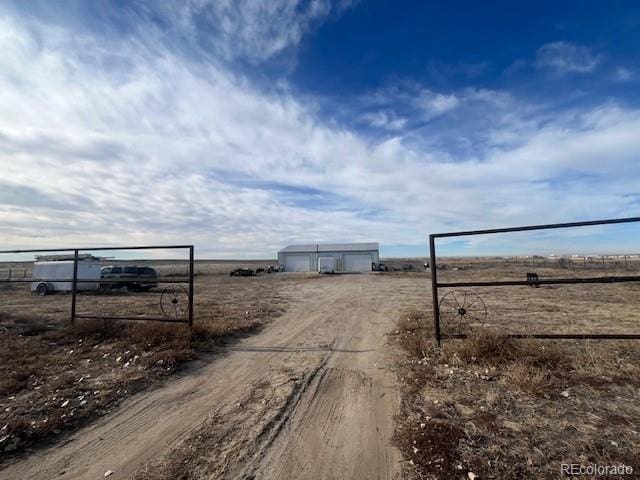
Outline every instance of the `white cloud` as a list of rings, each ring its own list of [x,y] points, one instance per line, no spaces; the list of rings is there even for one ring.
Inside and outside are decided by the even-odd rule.
[[[551,69],[560,74],[573,73],[588,73],[593,71],[601,62],[601,57],[592,53],[590,49],[584,46],[574,44],[562,41],[558,41],[545,44],[538,49],[536,60],[536,66]]]
[[[439,93],[435,93],[429,90],[423,90],[416,100],[417,105],[431,115],[438,115],[454,109],[459,105],[460,101],[454,94],[449,94],[447,95]]]
[[[363,114],[361,118],[363,121],[374,127],[394,131],[398,131],[403,129],[407,123],[407,119],[403,117],[397,117],[395,114],[384,111],[377,111]]]
[[[266,2],[251,0],[189,0],[176,3],[160,3],[169,22],[199,45],[204,45],[214,57],[222,57],[226,59],[243,58],[256,62],[268,59],[299,43],[304,35],[320,22],[333,13],[340,14],[354,3],[349,1],[313,0],[275,0]]]
[[[620,82],[628,82],[633,80],[636,76],[634,72],[624,67],[618,67],[614,72],[613,77],[615,81]]]
[[[199,257],[271,256],[284,244],[294,241],[378,240],[387,245],[419,244],[431,232],[457,226],[472,227],[625,215],[638,206],[637,190],[640,112],[614,104],[551,115],[538,113],[503,93],[484,90],[430,93],[437,107],[460,109],[476,102],[500,114],[478,120],[497,140],[492,143],[470,141],[476,155],[463,155],[442,146],[415,146],[399,135],[382,141],[365,138],[356,132],[321,121],[308,106],[286,90],[263,93],[244,78],[214,63],[193,62],[157,45],[153,47],[126,39],[99,40],[40,24],[27,25],[12,16],[0,19],[0,178],[0,244],[8,247],[45,246],[69,244],[196,243]],[[388,126],[405,117],[388,112],[379,124]],[[103,67],[118,64],[118,70]]]

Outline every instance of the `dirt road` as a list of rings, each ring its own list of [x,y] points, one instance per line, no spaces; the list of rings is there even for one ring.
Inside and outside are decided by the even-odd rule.
[[[197,368],[150,392],[143,392],[124,402],[118,410],[77,433],[63,445],[57,445],[0,470],[0,479],[96,479],[113,470],[110,479],[143,478],[150,472],[172,478],[168,472],[189,469],[192,478],[321,478],[388,479],[398,477],[400,455],[390,444],[399,399],[386,348],[386,335],[393,327],[398,311],[425,296],[424,280],[418,277],[369,274],[306,279],[289,288],[290,306],[289,311],[260,332],[219,353]]]

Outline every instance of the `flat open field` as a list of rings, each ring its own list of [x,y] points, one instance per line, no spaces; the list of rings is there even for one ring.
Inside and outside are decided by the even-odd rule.
[[[204,262],[196,266],[196,326],[205,328],[200,343],[150,331],[87,332],[68,331],[63,328],[69,306],[69,296],[34,297],[21,287],[0,289],[0,319],[7,330],[2,336],[2,378],[16,380],[1,391],[2,423],[12,425],[4,440],[0,479],[99,478],[111,471],[109,478],[163,479],[246,478],[466,478],[471,470],[485,478],[547,478],[563,459],[583,462],[591,459],[625,461],[640,468],[631,452],[639,452],[638,345],[633,342],[548,342],[505,344],[489,353],[470,341],[450,341],[440,353],[431,346],[431,296],[429,276],[418,259],[411,271],[355,275],[278,274],[234,279],[225,274],[239,264]],[[640,324],[640,289],[636,283],[535,288],[517,287],[475,289],[487,306],[487,317],[473,331],[638,333]],[[440,281],[479,279],[523,279],[531,267],[494,260],[452,259],[441,262]],[[158,293],[80,294],[79,312],[150,314],[157,311]],[[556,265],[534,268],[542,278],[582,274]],[[41,413],[53,404],[59,428],[47,432]],[[557,465],[545,471],[538,445],[546,433],[552,439],[543,449]],[[164,337],[189,353],[176,359],[162,350]],[[160,264],[161,273],[174,276],[182,265]],[[504,458],[524,467],[510,470],[497,466]],[[594,431],[607,442],[593,449]],[[611,265],[607,274],[624,275],[622,267]],[[43,433],[31,442],[29,428]],[[39,320],[38,328],[28,329],[30,319]],[[400,268],[406,261],[385,262]],[[514,378],[530,379],[517,387]],[[158,361],[174,359],[171,368]],[[591,276],[603,272],[586,268]],[[84,421],[67,421],[80,415]]]

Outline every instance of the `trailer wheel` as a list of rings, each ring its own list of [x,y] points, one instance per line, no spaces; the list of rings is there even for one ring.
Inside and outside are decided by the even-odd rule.
[[[37,285],[36,289],[36,293],[40,296],[44,296],[48,294],[50,292],[46,283],[41,283]]]

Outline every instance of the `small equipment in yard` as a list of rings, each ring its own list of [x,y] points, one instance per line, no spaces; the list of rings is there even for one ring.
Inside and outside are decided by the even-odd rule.
[[[31,284],[31,291],[36,293],[41,296],[57,292],[70,292],[74,289],[72,279],[74,275],[74,255],[44,255],[36,257],[36,262],[34,262],[32,276],[34,280]],[[95,282],[78,282],[76,291],[87,291],[98,290],[100,285],[100,259],[88,254],[86,255],[79,255],[78,259],[77,278],[95,280]]]
[[[529,286],[538,288],[540,287],[540,283],[538,274],[535,272],[527,272],[527,282]]]
[[[252,269],[246,268],[238,268],[230,272],[230,276],[243,277],[245,277],[256,276],[256,272]]]

